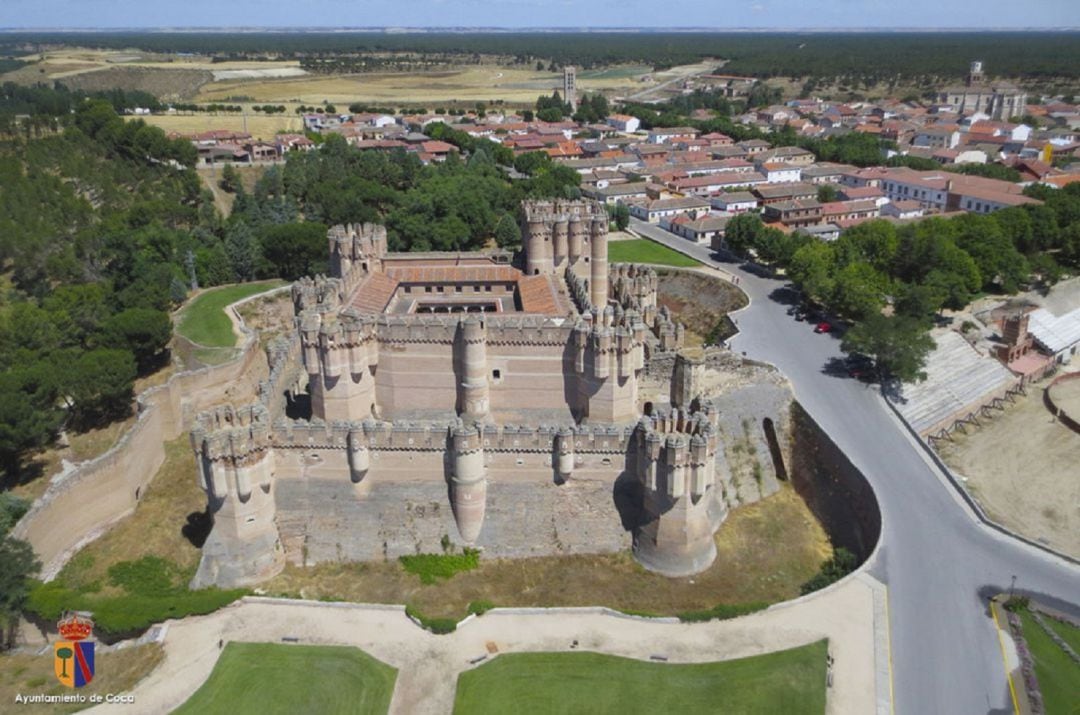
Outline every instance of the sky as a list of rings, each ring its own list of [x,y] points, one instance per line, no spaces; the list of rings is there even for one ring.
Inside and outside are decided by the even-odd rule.
[[[1080,28],[1080,0],[721,0],[396,0],[182,0],[0,0],[0,28],[270,27],[570,27],[835,28],[974,28]]]

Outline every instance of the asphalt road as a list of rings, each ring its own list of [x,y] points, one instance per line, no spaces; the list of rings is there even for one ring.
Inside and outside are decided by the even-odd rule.
[[[883,514],[883,545],[869,570],[888,586],[895,711],[901,715],[1004,713],[1013,711],[997,634],[986,606],[986,596],[1009,590],[1014,575],[1016,591],[1034,595],[1073,613],[1080,603],[1080,567],[1002,534],[980,522],[896,418],[876,387],[824,370],[830,359],[840,357],[839,338],[813,332],[812,327],[787,315],[785,281],[753,274],[737,263],[714,260],[711,250],[632,218],[631,229],[739,277],[739,285],[751,298],[750,306],[735,316],[740,333],[729,343],[733,350],[777,365],[793,383],[798,400],[872,483]]]

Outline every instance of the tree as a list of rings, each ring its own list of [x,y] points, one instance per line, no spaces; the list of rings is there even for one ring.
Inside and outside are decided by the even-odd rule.
[[[19,369],[0,372],[0,465],[7,474],[19,474],[23,454],[42,448],[53,440],[62,423],[64,413],[56,407],[58,388],[56,374],[49,365],[41,362]]]
[[[624,204],[620,202],[615,204],[612,212],[612,216],[617,230],[621,231],[625,231],[629,224],[630,215],[628,207]]]
[[[817,192],[817,200],[822,203],[834,202],[838,199],[839,195],[838,189],[835,185],[826,183],[819,186]]]
[[[889,277],[875,270],[870,264],[863,262],[855,262],[844,267],[835,274],[833,289],[828,302],[829,306],[840,315],[857,320],[863,319],[871,314],[879,313],[884,305],[886,294],[889,288]]]
[[[846,331],[840,347],[846,352],[855,352],[872,357],[883,374],[905,382],[921,381],[926,377],[924,369],[926,357],[936,344],[920,322],[910,317],[898,315],[888,317],[876,312]]]
[[[520,229],[517,222],[509,212],[501,214],[496,224],[494,235],[496,242],[499,246],[504,248],[518,246],[521,244],[522,237]]]
[[[756,244],[757,237],[764,227],[759,215],[752,213],[745,213],[734,216],[727,224],[724,235],[724,244],[731,251],[737,254],[744,254]]]
[[[301,277],[327,272],[329,261],[326,225],[314,222],[301,222],[265,227],[261,233],[261,253],[275,276],[288,280],[295,280]]]
[[[226,163],[222,170],[219,186],[225,191],[231,193],[235,193],[240,182],[238,173],[234,166],[230,163]]]
[[[0,619],[4,622],[0,640],[0,646],[9,647],[13,645],[14,633],[18,618],[24,608],[31,589],[31,580],[40,571],[40,565],[30,545],[24,541],[13,538],[6,534],[0,534]]]
[[[66,366],[64,377],[64,390],[70,405],[73,425],[79,429],[87,429],[130,414],[137,368],[134,357],[129,350],[97,349],[79,355],[70,366]]]
[[[248,281],[254,278],[261,257],[257,237],[244,221],[235,221],[228,229],[225,240],[225,250],[234,275],[238,281]]]
[[[829,243],[814,240],[797,250],[792,258],[788,271],[794,283],[812,300],[823,303],[832,295],[834,287],[834,274],[836,267],[836,258],[834,250]]]
[[[166,354],[166,348],[172,336],[172,323],[168,315],[162,311],[145,308],[131,308],[116,314],[107,319],[102,326],[97,342],[100,346],[128,350],[134,355],[140,374],[147,374],[160,366]]]

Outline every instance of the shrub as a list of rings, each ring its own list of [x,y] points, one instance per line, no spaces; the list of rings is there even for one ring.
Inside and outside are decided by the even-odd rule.
[[[435,583],[439,579],[448,579],[457,573],[475,569],[479,564],[479,550],[466,547],[461,554],[450,553],[444,554],[423,554],[400,556],[399,560],[406,571],[420,577],[422,583],[427,584]]]
[[[721,604],[707,610],[689,611],[676,614],[680,621],[687,622],[698,622],[729,619],[753,613],[767,608],[769,604],[764,602],[751,602],[742,604]]]
[[[1007,598],[1003,604],[1003,608],[1010,612],[1014,613],[1028,609],[1030,600],[1027,596],[1022,596],[1012,595]]]
[[[824,563],[817,574],[801,586],[801,593],[805,595],[821,589],[839,580],[852,571],[857,566],[857,559],[850,551],[842,547],[835,549],[833,557]]]
[[[161,596],[174,592],[176,588],[173,583],[173,565],[158,556],[148,555],[136,561],[126,561],[117,563],[109,567],[108,574],[111,584],[121,587],[130,594],[150,596]]]
[[[428,618],[411,605],[406,605],[406,615],[420,623],[421,627],[435,634],[448,634],[454,632],[457,626],[457,621],[451,618]]]
[[[474,614],[478,616],[482,615],[491,609],[495,608],[495,604],[493,602],[486,600],[477,600],[469,603],[467,609],[470,614]]]

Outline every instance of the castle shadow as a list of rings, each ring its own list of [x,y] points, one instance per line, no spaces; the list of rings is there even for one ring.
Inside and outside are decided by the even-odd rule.
[[[206,541],[213,527],[213,515],[209,508],[201,512],[193,512],[188,515],[185,523],[181,528],[181,533],[195,548],[202,548]]]

